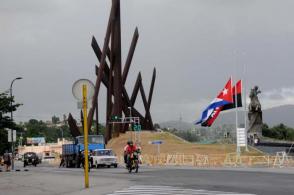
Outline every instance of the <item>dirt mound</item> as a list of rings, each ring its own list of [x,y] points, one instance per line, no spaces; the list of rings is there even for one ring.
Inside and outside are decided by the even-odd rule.
[[[160,153],[171,154],[203,154],[207,155],[214,154],[223,154],[232,153],[236,151],[236,145],[232,144],[196,144],[187,142],[176,136],[167,132],[158,132],[142,131],[140,134],[141,142],[139,145],[141,146],[143,154],[148,154],[152,155],[157,154],[157,145],[153,145],[148,142],[155,140],[161,140],[164,142],[160,146]],[[120,137],[112,139],[107,145],[107,148],[113,149],[117,155],[123,155],[123,149],[126,144],[128,140],[134,140],[135,136],[135,132],[129,132],[120,135]],[[260,155],[261,153],[253,149],[250,149],[249,152],[245,152],[244,153],[242,149],[242,155]]]

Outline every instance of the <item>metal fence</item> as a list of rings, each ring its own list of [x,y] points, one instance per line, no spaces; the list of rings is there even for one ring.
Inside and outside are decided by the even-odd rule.
[[[170,154],[150,155],[146,154],[141,156],[142,164],[153,166],[180,166],[203,167],[280,167],[278,168],[285,167],[294,167],[294,159],[292,156],[288,156],[285,152],[279,152],[274,156],[269,155],[251,156],[237,155],[236,153],[220,154],[211,154],[207,155],[201,154]],[[118,158],[120,163],[123,163],[123,157]]]

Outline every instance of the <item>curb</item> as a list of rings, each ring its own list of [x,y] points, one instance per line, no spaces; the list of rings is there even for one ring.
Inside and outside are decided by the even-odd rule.
[[[25,172],[29,171],[29,169],[18,169],[7,171],[3,171],[5,170],[0,169],[0,172],[20,172],[24,171]]]

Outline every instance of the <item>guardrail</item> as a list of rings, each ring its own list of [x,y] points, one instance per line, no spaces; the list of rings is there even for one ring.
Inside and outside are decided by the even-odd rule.
[[[141,155],[142,164],[153,166],[164,166],[168,165],[173,166],[182,166],[203,167],[281,167],[294,167],[294,157],[288,156],[284,153],[280,153],[275,156],[266,155],[254,156],[247,156],[241,155],[239,156],[235,153],[230,153],[226,154],[211,154],[207,155],[203,154],[169,154],[151,155],[145,154]],[[123,163],[123,158],[122,156],[118,158],[120,163]]]

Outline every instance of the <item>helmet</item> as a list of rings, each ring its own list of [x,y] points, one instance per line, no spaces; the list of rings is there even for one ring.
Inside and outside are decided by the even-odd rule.
[[[133,145],[133,141],[129,141],[128,145]]]

